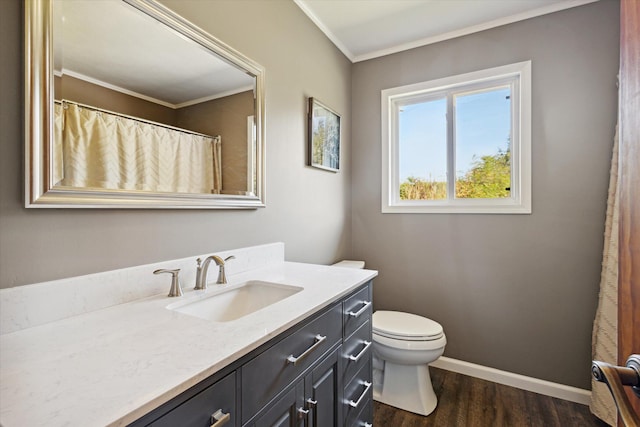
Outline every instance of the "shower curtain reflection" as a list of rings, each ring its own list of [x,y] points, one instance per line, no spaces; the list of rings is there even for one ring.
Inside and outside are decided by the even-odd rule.
[[[220,136],[213,137],[180,130],[149,122],[63,101],[60,105],[56,103],[54,124],[53,173],[57,186],[113,190],[135,190],[177,193],[219,193],[222,187],[221,168]]]

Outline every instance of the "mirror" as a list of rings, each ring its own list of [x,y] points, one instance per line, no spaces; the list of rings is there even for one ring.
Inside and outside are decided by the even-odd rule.
[[[25,3],[26,166],[25,207],[129,208],[255,208],[264,206],[264,71],[262,67],[153,0],[105,0],[98,2],[71,0],[41,0]]]

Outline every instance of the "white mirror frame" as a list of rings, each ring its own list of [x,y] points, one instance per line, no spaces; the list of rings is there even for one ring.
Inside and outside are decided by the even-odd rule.
[[[115,208],[186,209],[251,209],[265,206],[265,130],[264,69],[259,65],[219,40],[190,23],[167,8],[152,0],[123,0],[240,68],[256,77],[255,123],[256,129],[256,192],[249,195],[224,195],[164,193],[118,190],[97,190],[81,188],[54,188],[51,163],[51,151],[53,136],[53,69],[52,20],[53,0],[33,0],[25,2],[25,187],[25,208]]]

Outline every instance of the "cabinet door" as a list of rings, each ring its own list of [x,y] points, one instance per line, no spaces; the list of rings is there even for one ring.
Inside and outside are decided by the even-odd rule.
[[[305,421],[307,417],[303,399],[304,385],[303,379],[298,382],[280,397],[270,404],[266,412],[257,418],[255,422],[255,427],[306,427]]]
[[[340,375],[341,369],[340,363],[341,345],[328,356],[305,377],[305,406],[309,413],[307,414],[309,427],[332,427],[337,426],[340,419],[341,401],[341,392],[342,388]]]

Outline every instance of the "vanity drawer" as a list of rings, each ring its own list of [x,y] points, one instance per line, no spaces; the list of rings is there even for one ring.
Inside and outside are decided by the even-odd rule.
[[[362,324],[372,316],[371,281],[366,286],[344,301],[344,337],[347,338]]]
[[[186,427],[196,427],[211,426],[216,422],[227,427],[239,427],[240,425],[236,408],[236,372],[233,372],[193,397],[155,421],[149,424],[149,426],[156,427],[173,427],[177,426]]]
[[[353,377],[361,367],[371,359],[372,349],[372,338],[371,321],[367,320],[345,341],[342,347],[341,355],[343,359],[342,383],[347,384]]]
[[[241,371],[242,395],[242,423],[246,422],[273,398],[280,391],[286,387],[302,374],[322,356],[335,345],[341,341],[342,321],[342,304],[338,303],[321,315],[305,325],[242,366]]]
[[[348,427],[373,427],[373,400],[370,398],[365,406],[362,409],[358,415],[356,416],[354,420]]]
[[[372,366],[370,358],[352,380],[345,386],[344,393],[344,399],[343,414],[345,426],[351,426],[355,421],[358,415],[362,410],[372,399],[373,390],[372,379]]]

